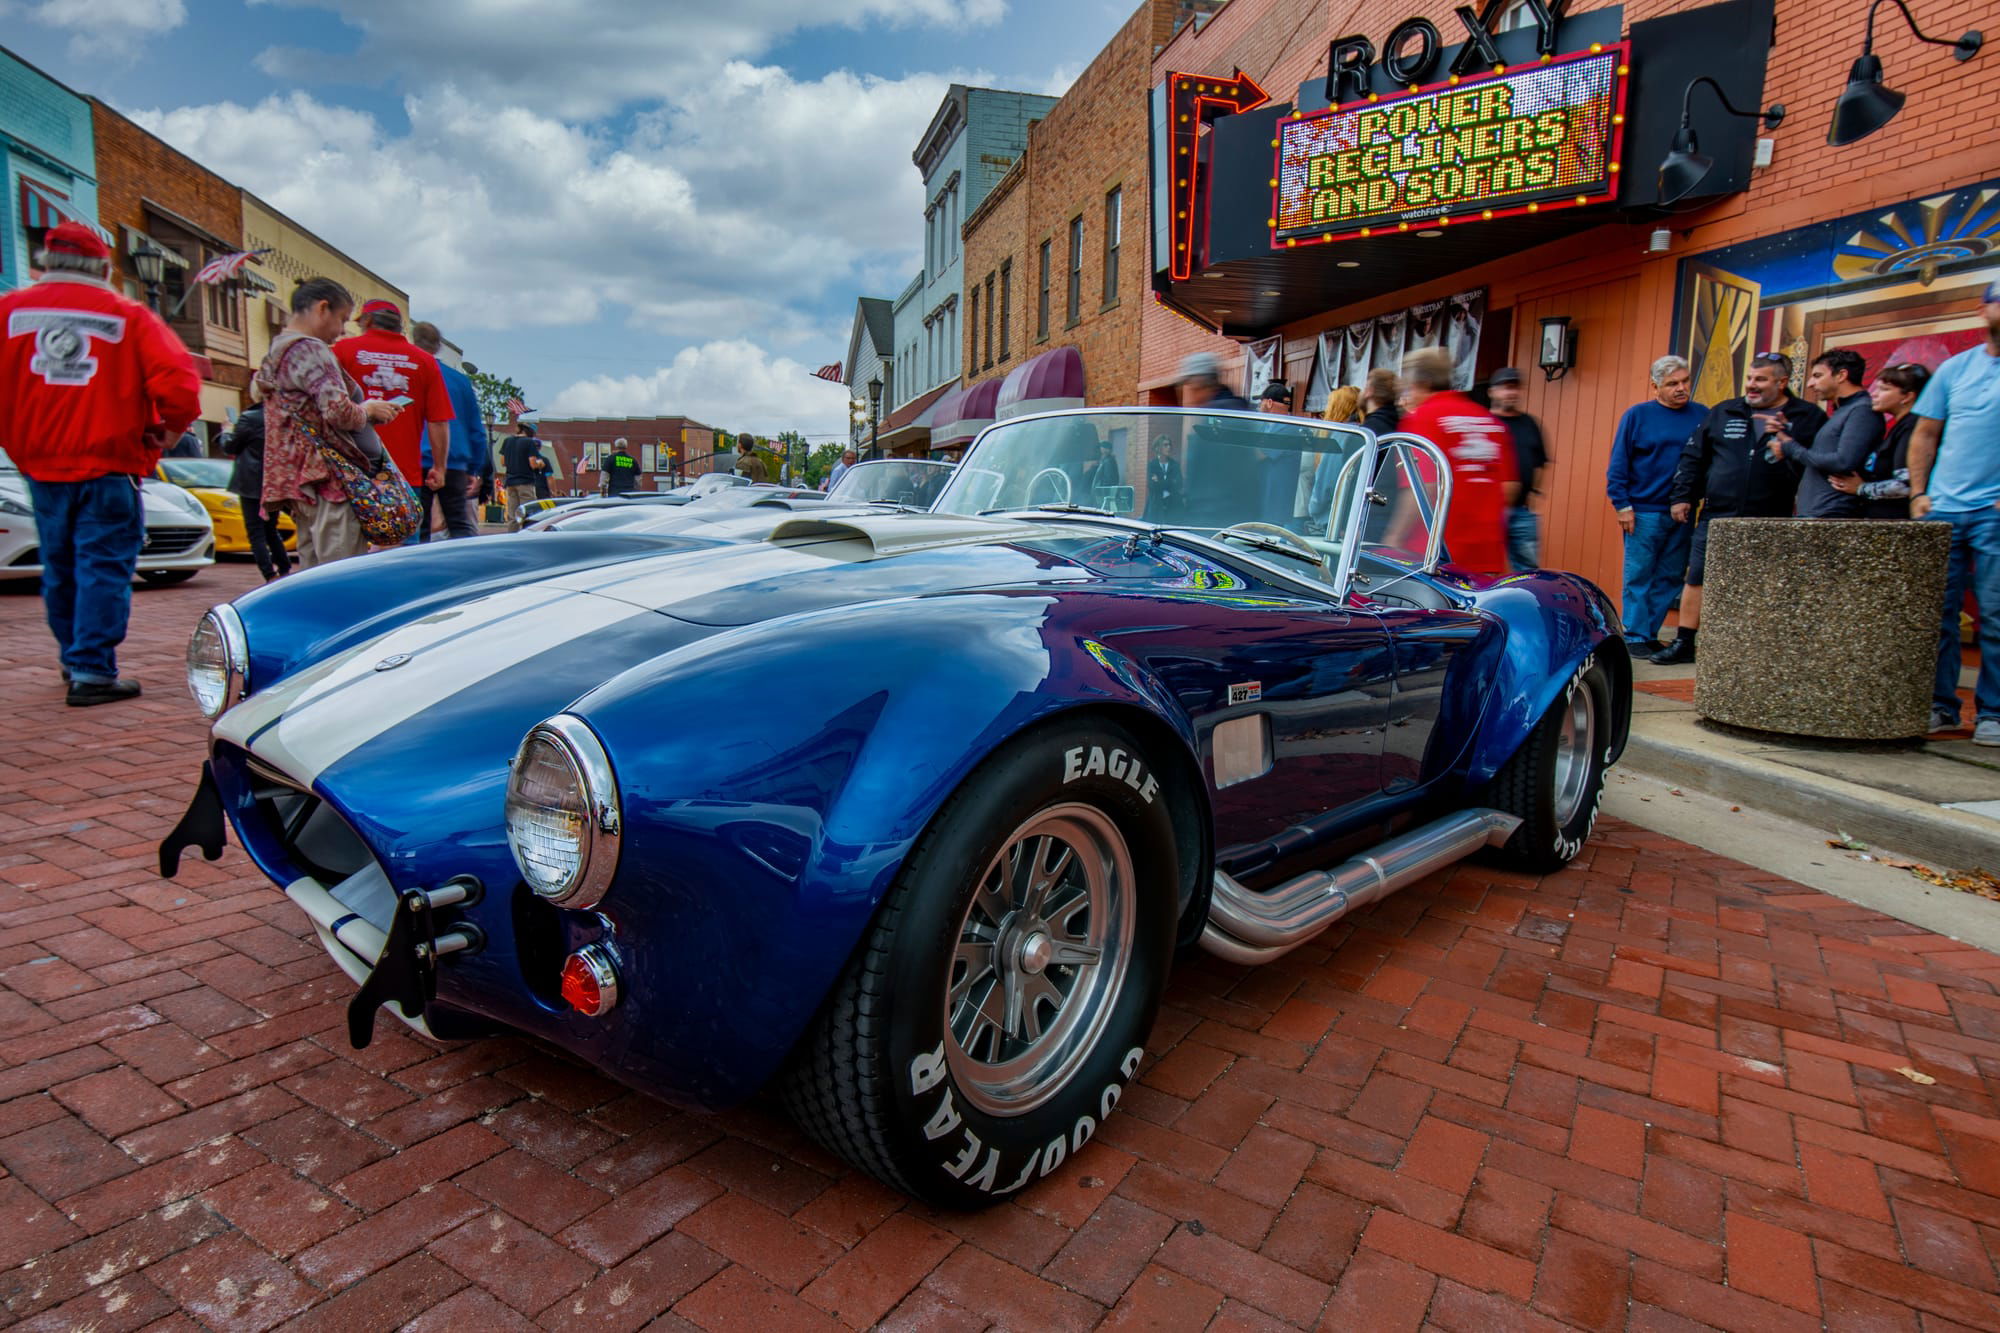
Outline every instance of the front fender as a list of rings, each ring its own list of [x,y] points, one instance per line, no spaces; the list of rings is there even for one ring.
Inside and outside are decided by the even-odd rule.
[[[989,592],[870,604],[788,617],[720,634],[622,675],[574,706],[606,745],[623,798],[626,829],[619,873],[598,911],[625,973],[624,1021],[608,1026],[589,1057],[675,1100],[713,1107],[741,1100],[770,1078],[818,1009],[918,838],[947,799],[988,755],[1023,730],[1074,708],[1142,710],[1194,755],[1193,728],[1164,688],[1094,639],[1090,606],[1114,599]]]
[[[1535,572],[1499,581],[1476,596],[1476,605],[1502,618],[1508,630],[1492,688],[1493,694],[1476,744],[1466,756],[1465,780],[1473,786],[1487,782],[1521,746],[1577,670],[1594,651],[1608,661],[1620,705],[1612,721],[1611,758],[1623,752],[1629,726],[1630,665],[1617,612],[1603,592],[1582,577],[1566,573]]]

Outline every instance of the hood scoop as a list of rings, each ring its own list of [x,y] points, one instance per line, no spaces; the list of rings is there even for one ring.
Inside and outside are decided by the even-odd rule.
[[[860,558],[875,559],[943,548],[1017,542],[1051,535],[1051,528],[1019,521],[950,514],[887,512],[836,517],[798,516],[777,524],[764,540],[773,544],[840,542],[866,544],[867,550]]]

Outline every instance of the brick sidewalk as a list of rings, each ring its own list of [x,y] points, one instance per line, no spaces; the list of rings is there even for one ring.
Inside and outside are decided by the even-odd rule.
[[[720,1118],[674,1113],[520,1040],[436,1047],[387,1022],[368,1051],[349,1051],[342,1017],[349,986],[308,937],[303,917],[236,852],[165,884],[153,872],[154,845],[185,803],[203,732],[180,683],[184,639],[203,608],[255,579],[228,565],[179,588],[139,591],[126,664],[149,688],[138,704],[65,710],[37,600],[0,586],[0,716],[9,737],[0,801],[0,1303],[22,1327],[377,1328],[635,1327],[667,1311],[669,1328],[1066,1327],[1599,1328],[2000,1328],[2000,959],[1632,827],[1608,826],[1570,871],[1536,882],[1470,866],[1425,882],[1278,964],[1251,972],[1201,960],[1177,972],[1145,1071],[1097,1142],[1017,1202],[971,1217],[920,1211],[808,1146],[766,1106]]]

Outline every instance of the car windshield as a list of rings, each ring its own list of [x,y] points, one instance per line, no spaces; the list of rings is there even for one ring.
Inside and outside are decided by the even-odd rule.
[[[919,508],[928,508],[943,489],[955,466],[944,461],[917,460],[874,460],[851,465],[828,493],[828,499],[846,503],[891,502]]]
[[[165,479],[182,487],[201,487],[224,488],[229,487],[233,466],[232,460],[215,458],[163,458],[160,465]]]
[[[939,512],[974,514],[1021,508],[1073,506],[1209,534],[1254,523],[1325,541],[1340,515],[1334,512],[1338,478],[1349,460],[1368,447],[1372,436],[1362,429],[1293,416],[1192,410],[1103,410],[1053,414],[1000,423],[983,432],[933,508]]]

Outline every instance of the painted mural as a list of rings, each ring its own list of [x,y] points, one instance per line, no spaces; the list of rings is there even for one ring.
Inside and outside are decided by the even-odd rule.
[[[1811,359],[1832,348],[1849,347],[1863,356],[1871,373],[1885,365],[1918,362],[1934,369],[1947,357],[1984,339],[1978,299],[1987,282],[2000,278],[2000,181],[1990,181],[1692,256],[1680,264],[1674,343],[1692,365],[1696,401],[1714,403],[1740,393],[1751,356],[1767,350],[1787,354],[1794,365],[1793,391],[1799,393]]]

